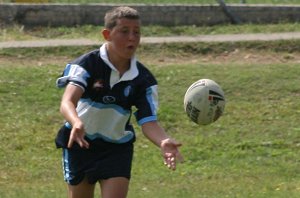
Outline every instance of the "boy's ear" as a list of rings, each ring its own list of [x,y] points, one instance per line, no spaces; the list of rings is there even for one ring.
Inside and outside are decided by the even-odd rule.
[[[110,41],[110,30],[106,29],[103,29],[102,32],[102,34],[105,40]]]

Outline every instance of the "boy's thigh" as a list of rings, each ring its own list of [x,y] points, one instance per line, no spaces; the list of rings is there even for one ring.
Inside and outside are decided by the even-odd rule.
[[[104,180],[100,180],[101,192],[102,198],[117,198],[115,197],[121,198],[125,198],[127,195],[129,183],[129,179],[124,177],[115,177],[107,179]]]
[[[80,183],[76,185],[72,185],[68,184],[68,198],[93,198],[94,196],[95,184],[90,184],[87,179],[88,178],[84,178]]]

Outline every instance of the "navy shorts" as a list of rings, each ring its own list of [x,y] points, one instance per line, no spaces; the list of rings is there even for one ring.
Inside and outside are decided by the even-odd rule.
[[[84,178],[87,178],[89,183],[93,184],[97,182],[98,180],[107,179],[115,177],[124,177],[130,180],[131,173],[131,169],[133,154],[133,140],[127,143],[119,144],[106,142],[100,139],[95,139],[97,140],[89,141],[90,145],[90,149],[81,149],[78,145],[68,150],[66,147],[61,147],[63,151],[63,166],[64,178],[67,183],[72,185],[76,185],[80,183]]]
[[[91,184],[96,183],[98,180],[111,178],[114,177],[124,177],[130,179],[131,171],[131,167],[133,152],[133,143],[128,144],[123,144],[103,143],[103,147],[95,149],[63,149],[63,168],[65,181],[69,184],[74,185],[78,184],[86,177]]]

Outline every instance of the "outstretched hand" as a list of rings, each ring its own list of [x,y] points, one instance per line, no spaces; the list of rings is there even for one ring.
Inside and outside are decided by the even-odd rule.
[[[176,169],[176,163],[179,162],[183,162],[183,158],[179,151],[178,146],[179,148],[182,144],[181,143],[177,143],[175,140],[168,138],[162,141],[160,146],[162,154],[164,158],[164,163],[169,169],[174,170]]]

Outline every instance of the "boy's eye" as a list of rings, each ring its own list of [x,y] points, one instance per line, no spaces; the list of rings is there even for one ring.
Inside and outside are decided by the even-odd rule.
[[[135,35],[139,36],[140,35],[140,31],[139,30],[135,30],[131,31],[128,29],[122,29],[119,31],[123,34],[127,34],[132,33]]]
[[[126,29],[122,29],[121,32],[122,33],[126,34],[127,33],[130,31]]]
[[[135,31],[133,32],[137,35],[140,35],[140,31]]]

